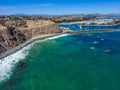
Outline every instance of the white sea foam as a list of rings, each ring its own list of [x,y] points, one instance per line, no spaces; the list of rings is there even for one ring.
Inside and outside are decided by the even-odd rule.
[[[103,39],[102,37],[101,41],[105,40]]]
[[[24,59],[28,53],[29,49],[30,51],[31,46],[35,44],[36,42],[40,42],[41,41],[38,41],[34,42],[29,45],[28,45],[20,50],[4,58],[0,60],[0,83],[4,81],[7,81],[9,79],[13,72],[13,68],[15,67],[15,64],[19,62],[19,61]],[[69,34],[63,34],[61,35],[55,36],[50,38],[44,39],[47,40],[54,39],[66,36]],[[40,40],[43,41],[45,40]]]
[[[60,35],[59,35],[51,37],[41,40],[35,41],[33,44],[45,41],[55,39],[62,37],[69,36],[71,34],[62,34]]]
[[[64,34],[60,35],[48,38],[46,40],[56,39],[62,37],[70,35],[71,34]]]
[[[98,44],[99,42],[98,41],[94,41],[94,44]]]
[[[90,47],[90,49],[94,50],[96,48],[94,47]]]
[[[0,60],[0,83],[9,79],[12,73],[13,68],[14,68],[16,63],[25,58],[25,57],[28,53],[28,51],[30,48],[32,44],[30,45],[29,45],[14,53],[13,54],[6,57]]]

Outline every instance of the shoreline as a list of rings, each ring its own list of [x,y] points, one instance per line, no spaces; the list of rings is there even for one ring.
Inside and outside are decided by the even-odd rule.
[[[63,35],[59,33],[56,34],[46,34],[34,37],[22,43],[17,46],[13,47],[13,48],[6,51],[0,54],[0,61],[6,57],[13,54],[18,51],[20,50],[26,46],[34,42],[39,40],[43,40],[49,38],[56,36]]]
[[[1,60],[0,58],[0,74],[1,72],[0,77],[0,84],[5,82],[5,81],[9,80],[11,76],[13,73],[13,71],[15,67],[16,63],[17,63],[22,60],[25,59],[26,55],[27,56],[29,51],[31,47],[34,43],[44,41],[58,38],[62,37],[67,36],[70,34],[68,33],[57,33],[55,34],[46,34],[34,37],[19,45],[15,47],[14,48],[2,53],[3,55],[0,56]]]
[[[80,33],[78,34],[83,33],[102,33],[100,32],[101,30],[96,31],[94,30],[90,31],[88,30],[86,31],[79,31],[75,32],[77,31],[70,32],[60,33],[46,34],[38,36],[33,37],[30,39],[20,44],[19,45],[12,48],[0,54],[0,61],[6,57],[10,55],[15,53],[16,52],[20,50],[26,46],[34,42],[39,40],[43,40],[48,38],[52,38],[52,37],[61,35],[65,34],[74,33]],[[120,32],[120,30],[112,31],[114,30],[107,30],[105,31],[101,31],[104,32]]]
[[[43,41],[50,40],[66,36],[70,35],[66,33],[55,33],[53,34],[46,34],[34,37],[19,45],[15,47],[14,48],[2,53],[0,61],[0,85],[9,80],[13,74],[16,64],[24,59],[26,59],[24,58],[28,55],[30,48],[31,50],[32,45],[33,45],[37,42],[41,42]]]

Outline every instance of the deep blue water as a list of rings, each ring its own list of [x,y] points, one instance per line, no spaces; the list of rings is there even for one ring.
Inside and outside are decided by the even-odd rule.
[[[114,32],[110,33],[95,33],[83,34],[72,36],[75,38],[77,39],[75,40],[82,42],[84,44],[89,46],[94,49],[95,48],[97,48],[101,50],[105,53],[112,54],[110,55],[116,54],[120,54],[120,32]]]
[[[82,26],[82,28],[78,26],[80,25],[75,24],[61,24],[60,27],[72,29],[70,30],[109,30],[120,29],[120,25],[112,26]]]

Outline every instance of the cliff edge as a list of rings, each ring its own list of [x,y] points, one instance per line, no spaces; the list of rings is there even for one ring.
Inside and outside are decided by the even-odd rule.
[[[0,24],[0,53],[4,53],[3,52],[12,48],[20,44],[33,37],[41,35],[46,34],[61,33],[62,31],[56,23],[49,20],[25,20],[27,19],[21,20],[12,20],[8,19],[10,20],[1,21]]]

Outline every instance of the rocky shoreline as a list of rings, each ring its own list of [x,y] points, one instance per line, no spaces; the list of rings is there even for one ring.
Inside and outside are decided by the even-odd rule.
[[[31,49],[32,45],[33,45],[37,42],[41,42],[44,41],[58,38],[63,37],[69,35],[67,34],[55,33],[53,34],[46,34],[39,36],[34,37],[19,45],[15,47],[14,48],[2,53],[0,56],[0,86],[3,82],[4,83],[11,78],[11,76],[15,74],[13,71],[15,70],[17,64],[20,63],[20,67],[24,67],[23,68],[25,67],[24,61],[23,61],[28,54],[30,49]]]
[[[60,29],[58,25],[56,23],[49,20],[41,19],[37,19],[30,17],[32,18],[21,18],[23,19],[19,18],[20,19],[16,18],[8,17],[10,18],[0,18],[0,54],[13,48],[17,46],[22,43],[26,42],[28,40],[34,37],[39,36],[46,34],[53,34],[62,33],[62,29]]]
[[[36,36],[36,37],[34,37],[26,41],[21,44],[20,44],[18,46],[14,47],[12,49],[8,50],[0,54],[0,59],[2,59],[7,56],[12,54],[28,45],[38,40],[44,40],[44,39],[50,38],[56,36],[62,35],[64,33],[65,34],[66,33],[67,34],[67,33],[70,33],[74,35],[81,34],[81,33],[104,33],[104,32],[118,32],[118,31],[113,31],[113,30],[84,30],[84,31],[73,31],[68,29],[64,29],[64,32],[63,33],[45,34],[44,35]],[[120,30],[119,31],[120,31]]]
[[[57,36],[62,34],[44,34],[46,35],[37,36],[32,38],[17,46],[11,49],[4,52],[0,54],[0,59],[4,59],[3,58],[12,54],[23,48],[28,45],[38,40],[42,40],[52,37]]]
[[[9,53],[9,52],[13,52],[13,53],[19,49],[20,49],[30,43],[38,39],[42,39],[56,35],[58,35],[64,33],[69,33],[76,34],[81,33],[98,32],[112,32],[111,30],[105,31],[107,30],[101,30],[97,31],[95,30],[87,31],[89,30],[83,31],[73,31],[67,28],[60,28],[58,24],[59,20],[61,22],[62,20],[62,23],[70,20],[71,21],[70,17],[71,18],[72,17],[67,16],[65,20],[61,17],[55,18],[46,18],[34,16],[24,16],[20,17],[12,16],[1,16],[0,19],[0,59],[10,54]],[[110,26],[111,25],[120,23],[120,21],[116,21],[111,24],[110,22]],[[72,18],[73,19],[72,21],[77,21],[75,20],[79,18],[78,17],[76,18]],[[93,23],[89,25],[95,25],[97,24]],[[81,20],[85,20],[87,19],[81,18]],[[40,37],[38,38],[34,38],[38,36]],[[44,35],[48,35],[47,37]]]

